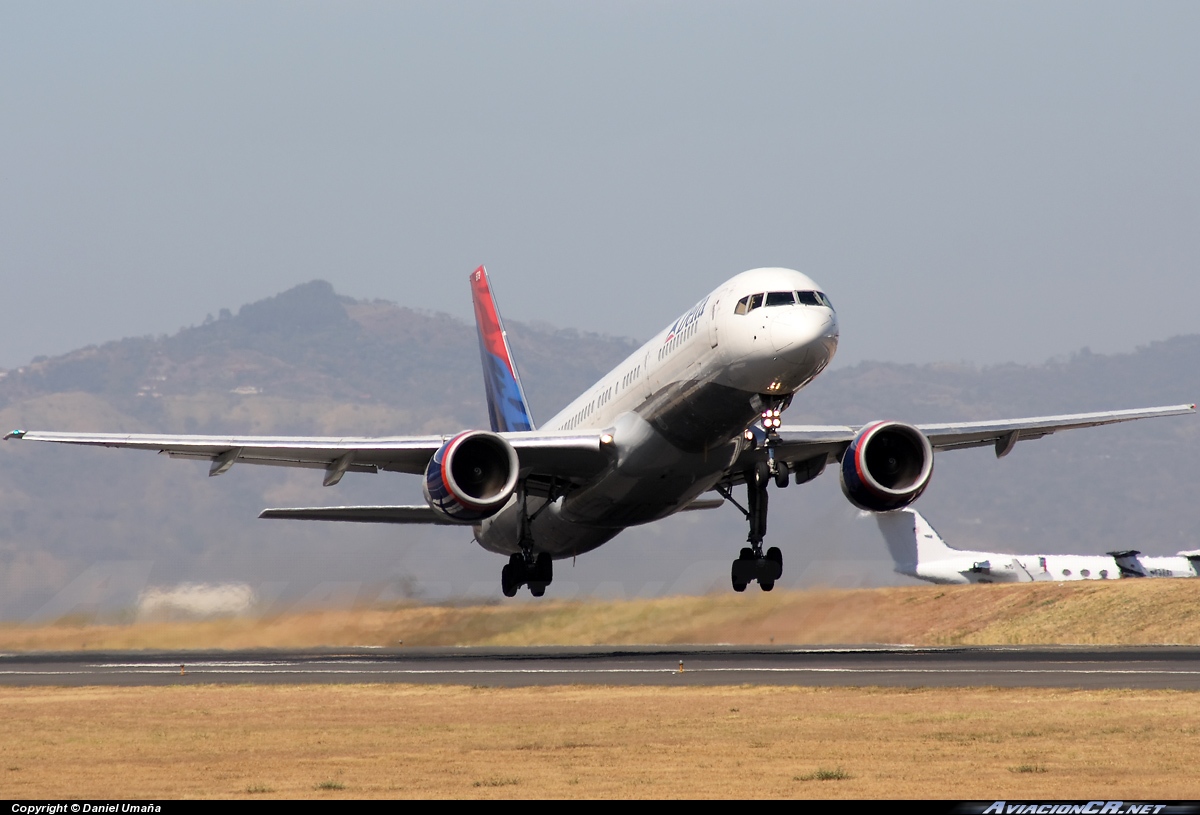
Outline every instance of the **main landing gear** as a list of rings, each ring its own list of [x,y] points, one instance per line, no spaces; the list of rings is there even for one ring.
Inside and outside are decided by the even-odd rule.
[[[738,559],[733,561],[731,569],[731,583],[735,591],[743,593],[751,582],[757,582],[763,591],[771,591],[782,574],[782,553],[778,547],[771,547],[764,552],[763,543],[767,529],[768,499],[768,484],[773,480],[778,488],[785,488],[790,481],[788,463],[776,461],[774,454],[775,429],[781,425],[779,407],[763,411],[763,425],[767,432],[767,460],[756,464],[745,471],[744,478],[747,489],[747,507],[743,507],[734,500],[729,487],[717,487],[718,492],[742,511],[749,523],[748,546],[741,549]]]
[[[521,496],[521,522],[519,538],[520,552],[512,554],[508,563],[502,568],[501,579],[502,594],[507,597],[514,597],[522,585],[528,585],[531,594],[535,597],[542,597],[553,578],[553,563],[550,554],[544,552],[534,555],[531,529],[532,523],[540,513],[550,506],[552,501],[548,500],[530,516],[527,507],[527,494],[522,487]]]
[[[552,560],[549,554],[541,553],[534,557],[530,549],[511,555],[509,563],[503,567],[501,577],[502,592],[507,597],[514,597],[521,585],[528,585],[531,594],[535,597],[543,596],[548,585],[552,582],[553,576]]]

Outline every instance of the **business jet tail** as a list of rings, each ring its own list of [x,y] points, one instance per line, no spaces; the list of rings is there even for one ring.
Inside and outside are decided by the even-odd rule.
[[[486,269],[481,265],[470,275],[470,280],[486,390],[491,429],[495,432],[535,430],[535,426],[495,301]]]
[[[883,534],[897,571],[907,574],[914,574],[920,563],[946,559],[961,554],[958,550],[949,547],[921,514],[912,508],[899,511],[879,514],[875,516],[878,526]]]

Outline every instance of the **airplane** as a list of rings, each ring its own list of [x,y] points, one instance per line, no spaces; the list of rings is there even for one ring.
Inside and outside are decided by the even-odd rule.
[[[711,509],[728,501],[744,515],[750,532],[730,570],[732,587],[741,593],[752,581],[768,592],[782,575],[783,559],[779,547],[762,548],[767,530],[768,487],[811,482],[831,464],[837,466],[844,495],[858,508],[880,513],[907,507],[925,491],[933,472],[934,452],[992,445],[1002,458],[1018,443],[1063,430],[1195,412],[1195,404],[996,421],[913,425],[889,419],[860,426],[785,426],[781,416],[795,396],[831,363],[840,337],[835,309],[821,286],[800,271],[763,267],[738,274],[708,293],[540,428],[535,426],[485,267],[481,266],[469,275],[485,381],[490,430],[469,429],[437,435],[370,438],[219,436],[12,431],[5,439],[155,450],[175,458],[208,460],[210,476],[219,476],[240,463],[321,469],[325,486],[337,485],[346,472],[397,472],[422,475],[425,505],[273,508],[262,511],[260,518],[465,526],[484,549],[510,558],[501,571],[501,592],[511,598],[523,586],[541,597],[553,578],[553,561],[574,557],[601,546],[630,526],[649,523],[681,511]],[[734,498],[734,489],[746,487],[745,506]]]
[[[1200,550],[1180,551],[1176,556],[1148,557],[1135,550],[1112,551],[1105,556],[1071,555],[1022,555],[954,549],[948,545],[918,511],[912,508],[875,515],[898,573],[939,584],[974,584],[1082,580],[1097,580],[1144,577],[1200,577]]]

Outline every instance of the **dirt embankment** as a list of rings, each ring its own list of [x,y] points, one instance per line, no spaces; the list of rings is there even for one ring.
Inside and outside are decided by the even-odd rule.
[[[614,601],[518,601],[493,605],[401,606],[173,622],[143,622],[117,626],[69,620],[43,626],[0,625],[0,650],[177,649],[274,647],[438,645],[655,644],[708,643],[762,644],[903,643],[922,645],[1049,644],[1200,644],[1200,580],[1166,579],[984,586],[809,590]]]

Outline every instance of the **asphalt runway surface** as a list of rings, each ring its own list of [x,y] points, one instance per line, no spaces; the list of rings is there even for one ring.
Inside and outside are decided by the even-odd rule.
[[[976,686],[1014,687],[1200,689],[1200,647],[976,647],[972,648],[844,647],[641,646],[635,647],[441,648],[148,652],[95,652],[0,654],[0,686],[149,686],[191,684],[396,683],[513,687],[547,685],[745,685],[935,687]]]

